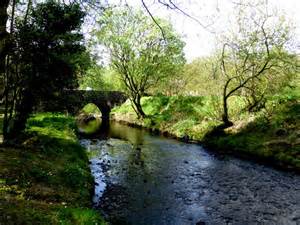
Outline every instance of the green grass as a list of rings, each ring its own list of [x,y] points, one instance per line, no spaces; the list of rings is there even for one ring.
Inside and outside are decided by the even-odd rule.
[[[93,180],[88,165],[88,159],[84,149],[78,143],[74,132],[75,128],[75,122],[73,118],[58,114],[43,113],[32,116],[27,122],[26,133],[27,138],[20,147],[0,147],[0,224],[100,224],[105,224],[97,212],[91,209],[91,200],[93,188]]]
[[[221,108],[221,99],[214,96],[209,97],[203,96],[174,96],[170,97],[164,96],[156,96],[152,97],[142,97],[142,107],[148,117],[143,120],[138,120],[131,106],[129,100],[121,106],[113,109],[112,114],[116,120],[121,120],[136,124],[148,128],[155,128],[180,138],[189,136],[189,139],[199,140],[215,126],[221,124],[220,116]],[[238,115],[237,111],[240,111],[244,103],[240,98],[234,97],[236,98],[229,99],[234,106],[230,112],[232,116]]]
[[[292,168],[295,170],[300,171],[300,95],[300,89],[288,89],[283,91],[280,95],[273,96],[269,101],[265,110],[257,114],[254,120],[246,124],[239,131],[229,130],[222,136],[207,135],[205,141],[208,146],[225,152],[229,151],[241,155],[243,154],[266,160],[271,163],[286,168]]]
[[[218,132],[214,132],[216,127],[222,123],[220,119],[222,103],[220,98],[216,97],[201,96],[197,97],[183,96],[171,96],[173,97],[162,96],[146,97],[142,98],[142,106],[145,112],[148,117],[142,120],[137,118],[128,101],[121,106],[113,109],[112,114],[113,118],[118,121],[123,121],[151,129],[159,130],[163,133],[167,133],[177,137],[191,140],[200,141],[215,150],[265,160],[286,168],[289,167],[300,171],[300,89],[299,84],[292,88],[287,88],[280,93],[269,98],[266,105],[266,108],[259,112],[250,114],[244,111],[245,102],[242,98],[234,96],[230,98],[230,119],[236,124],[232,127],[227,129],[222,133]]]

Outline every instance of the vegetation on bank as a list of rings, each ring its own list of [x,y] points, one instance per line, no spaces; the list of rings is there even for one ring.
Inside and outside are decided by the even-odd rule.
[[[112,119],[122,122],[126,122],[154,130],[158,130],[167,135],[168,135],[191,140],[201,140],[212,128],[221,124],[220,115],[222,110],[220,104],[221,98],[216,96],[161,96],[142,97],[142,106],[147,116],[145,119],[139,119],[133,110],[129,101],[125,102],[122,106],[114,108],[112,111]],[[235,105],[232,109],[230,113],[232,116],[237,117],[240,109],[245,105],[241,98],[237,97],[231,99],[231,104]]]
[[[221,115],[222,111],[220,103],[221,99],[217,97],[197,96],[175,96],[169,97],[165,96],[145,97],[142,100],[142,106],[147,115],[146,119],[138,119],[136,115],[128,102],[113,110],[112,115],[113,119],[122,122],[147,128],[154,131],[160,131],[160,133],[190,141],[199,141],[216,150],[245,156],[250,156],[255,158],[269,161],[273,164],[277,164],[286,168],[289,167],[300,169],[300,92],[298,86],[291,88],[287,88],[279,94],[272,97],[268,100],[264,109],[254,113],[250,113],[243,108],[247,105],[244,98],[235,96],[230,99],[231,108],[230,115],[235,125],[224,130],[216,128],[222,124]]]
[[[75,122],[73,118],[60,114],[41,113],[43,114],[37,114],[28,119],[26,126],[25,136],[20,144],[13,146],[0,147],[0,224],[7,224],[96,224],[105,224],[97,212],[91,209],[91,199],[93,192],[93,179],[90,173],[87,156],[84,150],[78,143],[75,133]]]
[[[244,120],[236,121],[236,125],[230,128],[225,129],[224,132],[217,134],[213,132],[207,135],[203,140],[207,146],[216,150],[241,156],[249,156],[257,160],[263,160],[274,165],[287,169],[291,168],[300,171],[300,91],[295,89],[294,91],[289,90],[273,97],[268,103],[269,106],[263,111],[255,114],[249,114]]]

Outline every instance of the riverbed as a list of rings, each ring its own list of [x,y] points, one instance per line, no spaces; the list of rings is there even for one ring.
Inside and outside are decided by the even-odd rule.
[[[120,224],[141,225],[199,225],[210,224],[214,225],[231,224],[241,225],[256,224],[269,224],[296,225],[300,224],[300,176],[290,172],[279,171],[269,167],[238,159],[232,157],[216,155],[197,144],[188,144],[152,134],[144,130],[116,123],[111,123],[108,129],[101,130],[97,138],[89,139],[82,139],[81,143],[85,146],[90,156],[90,167],[95,180],[94,206],[114,225]]]

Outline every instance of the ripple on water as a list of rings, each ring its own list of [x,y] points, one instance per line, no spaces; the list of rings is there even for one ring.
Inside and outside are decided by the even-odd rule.
[[[96,182],[94,202],[108,217],[112,224],[122,221],[121,224],[144,225],[166,225],[225,224],[272,224],[295,225],[300,224],[300,177],[294,174],[279,171],[263,166],[229,157],[222,158],[214,156],[198,145],[181,143],[176,141],[150,135],[137,129],[125,127],[121,136],[124,140],[111,138],[105,141],[95,140],[82,140],[81,142],[87,149],[91,158],[91,169]],[[136,143],[134,138],[139,139]],[[118,124],[118,129],[122,129]]]

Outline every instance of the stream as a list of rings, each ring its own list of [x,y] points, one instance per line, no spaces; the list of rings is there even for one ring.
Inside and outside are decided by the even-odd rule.
[[[94,205],[105,217],[113,225],[217,225],[227,224],[242,225],[260,224],[273,225],[300,225],[300,176],[289,172],[280,171],[261,165],[227,156],[218,156],[196,144],[189,144],[151,134],[144,130],[130,127],[116,123],[111,123],[108,129],[100,131],[97,138],[89,139],[81,139],[81,143],[89,153],[91,170],[95,180],[95,194],[93,199]]]

